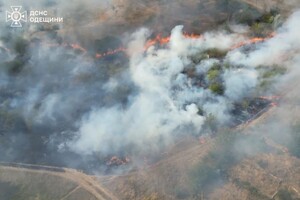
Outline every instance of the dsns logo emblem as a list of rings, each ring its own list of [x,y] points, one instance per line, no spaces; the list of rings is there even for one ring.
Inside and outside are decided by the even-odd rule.
[[[6,12],[6,22],[11,22],[11,27],[22,27],[22,23],[20,22],[27,22],[27,11],[21,12],[22,8],[22,6],[11,6],[11,12],[7,11]]]

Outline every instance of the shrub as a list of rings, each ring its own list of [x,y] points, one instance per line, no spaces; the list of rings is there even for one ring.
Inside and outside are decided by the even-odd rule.
[[[257,69],[261,71],[262,75],[261,74],[260,80],[259,89],[263,90],[267,90],[274,82],[275,81],[274,78],[281,75],[285,74],[287,70],[283,67],[275,65],[276,66],[271,67],[267,67],[259,66]]]
[[[201,53],[197,53],[197,54],[191,56],[190,58],[193,62],[193,63],[197,64],[201,62],[202,60],[207,59],[208,59],[208,55],[206,54]]]
[[[215,48],[211,48],[213,49],[209,49],[204,52],[205,54],[209,55],[210,58],[222,58],[226,56],[227,52],[227,51],[222,50]]]
[[[224,88],[222,84],[218,83],[212,83],[209,87],[210,90],[214,93],[219,95],[223,95],[224,93]]]
[[[259,36],[260,37],[264,36],[264,34],[265,28],[263,24],[261,23],[255,22],[257,23],[252,24],[251,26],[251,30],[255,36]]]
[[[266,14],[261,17],[261,21],[264,23],[273,23],[274,19],[274,16],[270,13],[268,13]]]
[[[276,76],[285,74],[287,70],[286,69],[286,68],[278,66],[276,66],[272,68],[264,72],[265,73],[261,76],[264,78],[272,78]]]
[[[222,70],[222,65],[221,67],[220,63],[214,63],[212,67],[211,66],[210,70]]]
[[[220,73],[220,71],[218,70],[210,70],[209,72],[208,70],[207,76],[210,81],[215,80],[219,77]]]

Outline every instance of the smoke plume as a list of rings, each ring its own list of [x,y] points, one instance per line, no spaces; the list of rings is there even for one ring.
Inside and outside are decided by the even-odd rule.
[[[235,105],[245,99],[257,96],[262,71],[261,66],[281,65],[292,72],[298,71],[299,39],[299,25],[300,11],[294,13],[278,31],[274,37],[258,43],[250,44],[250,49],[240,48],[233,48],[250,39],[246,35],[248,27],[236,33],[229,33],[225,31],[210,31],[196,38],[186,37],[183,31],[183,26],[177,26],[171,31],[169,43],[145,48],[147,42],[152,36],[153,31],[142,27],[133,33],[129,30],[126,37],[115,43],[125,44],[126,52],[101,59],[95,58],[95,36],[83,39],[80,35],[69,36],[64,32],[73,24],[68,22],[58,31],[53,30],[40,34],[35,34],[38,28],[30,25],[20,32],[1,27],[1,63],[0,76],[1,122],[5,128],[4,132],[8,138],[0,149],[6,152],[3,156],[9,160],[23,159],[22,154],[13,153],[16,146],[20,146],[21,150],[35,152],[25,159],[43,162],[49,160],[48,155],[54,160],[60,156],[52,152],[62,152],[61,160],[68,156],[81,155],[85,157],[96,155],[107,156],[114,154],[143,154],[155,152],[175,142],[178,137],[189,134],[198,136],[206,133],[205,127],[207,120],[212,118],[220,125],[229,125],[233,117],[232,112]],[[76,19],[78,9],[82,8],[80,16],[84,16],[84,21],[88,21],[96,16],[97,12],[84,13],[98,7],[105,8],[110,2],[91,1],[86,3],[73,0],[73,4],[53,1],[43,1],[43,3],[23,3],[24,8],[42,8],[45,4],[59,7],[58,15],[65,18],[66,11]],[[84,47],[75,49],[68,42],[79,39],[84,43]],[[9,7],[12,2],[2,2],[2,7]],[[101,41],[101,47],[112,48]],[[288,74],[287,79],[292,75]]]

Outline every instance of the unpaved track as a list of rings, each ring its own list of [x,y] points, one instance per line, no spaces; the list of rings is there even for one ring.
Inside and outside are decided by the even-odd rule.
[[[60,199],[61,200],[65,200],[80,188],[82,187],[78,185],[78,186],[73,189]]]
[[[1,166],[0,164],[0,168],[4,169],[5,170],[11,170],[21,172],[28,172],[48,175],[61,177],[70,180],[75,183],[79,186],[75,188],[69,192],[65,196],[61,198],[61,200],[65,199],[78,189],[81,188],[85,189],[85,190],[91,194],[96,198],[99,200],[117,200],[117,198],[102,186],[92,177],[73,169],[63,168],[59,168],[63,171],[60,171],[62,172],[43,169],[35,170],[37,169],[30,169],[29,166],[36,167],[42,167],[38,165],[26,165],[26,167],[22,167],[21,163],[19,167],[5,166]],[[51,169],[53,167],[47,166],[43,166],[43,167]],[[59,169],[55,167],[54,167],[53,169]]]

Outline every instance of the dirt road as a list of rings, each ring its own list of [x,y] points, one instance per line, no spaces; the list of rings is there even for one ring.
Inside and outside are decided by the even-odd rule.
[[[48,175],[61,177],[65,179],[69,180],[77,184],[78,186],[73,189],[60,199],[64,200],[66,199],[73,193],[81,188],[85,190],[97,199],[100,200],[117,200],[117,198],[111,193],[102,186],[91,176],[85,174],[74,169],[62,168],[46,166],[34,165],[23,164],[11,163],[0,163],[0,168],[3,170],[7,170],[19,172],[29,172],[39,174],[46,174]]]

